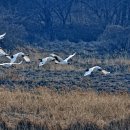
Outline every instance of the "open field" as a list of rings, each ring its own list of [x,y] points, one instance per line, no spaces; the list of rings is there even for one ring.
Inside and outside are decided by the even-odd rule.
[[[126,93],[117,93],[113,94],[103,93],[99,93],[92,91],[73,90],[68,92],[68,91],[63,90],[59,92],[54,89],[49,89],[45,87],[39,87],[28,91],[17,89],[10,91],[9,89],[1,88],[0,91],[0,117],[1,121],[0,125],[1,129],[5,127],[21,130],[25,129],[30,130],[28,129],[41,130],[63,130],[61,129],[68,130],[81,130],[85,129],[94,130],[103,130],[101,129],[108,130],[130,130],[130,96]]]
[[[0,130],[130,130],[130,0],[0,0]],[[44,65],[42,58],[46,58],[45,63],[52,58],[52,61]]]
[[[87,51],[80,52],[77,47],[74,47],[73,43],[71,44],[67,42],[62,46],[63,43],[60,44],[56,42],[57,43],[49,43],[52,45],[48,45],[48,48],[34,48],[27,46],[29,47],[23,48],[18,48],[14,51],[10,52],[7,52],[13,54],[17,52],[22,51],[29,55],[31,62],[32,63],[28,64],[24,62],[22,65],[16,66],[9,68],[5,68],[1,66],[0,80],[0,84],[2,87],[9,88],[23,88],[23,87],[27,89],[33,88],[41,86],[46,86],[50,88],[53,87],[59,90],[60,89],[65,89],[69,90],[77,88],[77,87],[87,89],[94,89],[100,91],[106,91],[110,92],[117,91],[125,91],[130,92],[130,86],[129,88],[130,80],[130,59],[128,55],[123,55],[113,56],[113,57],[109,55],[97,55],[96,51],[95,50],[91,52],[92,51],[85,50]],[[41,67],[38,67],[38,63],[39,63],[38,59],[41,58],[48,56],[49,54],[54,52],[60,55],[65,59],[68,55],[74,53],[72,52],[77,52],[76,56],[70,61],[72,65],[58,65],[54,63],[51,63]],[[94,73],[92,76],[84,77],[83,76],[86,69],[96,65],[98,65],[107,70],[111,72],[111,74],[106,76],[103,75],[99,73]],[[69,44],[71,48],[67,48],[64,52],[62,49],[63,49],[65,44]],[[59,48],[61,48],[61,49],[60,53],[56,47],[57,44],[59,44]],[[82,44],[81,49],[85,48],[85,44],[86,43]],[[9,62],[8,59],[5,58],[5,62]],[[4,62],[2,58],[1,59],[0,63]],[[92,47],[88,45],[88,49]],[[54,48],[51,47],[53,46]]]
[[[16,52],[22,51],[29,55],[32,63],[25,63],[25,62],[21,65],[8,68],[1,67],[0,80],[0,129],[5,130],[71,130],[130,130],[130,94],[129,96],[130,88],[130,59],[128,55],[120,55],[116,56],[104,55],[105,56],[100,55],[98,56],[94,50],[90,54],[88,50],[83,52],[83,53],[77,50],[69,49],[64,51],[58,52],[57,48],[51,48],[52,44],[49,48],[45,48],[45,51],[41,48],[31,48],[33,47],[20,48],[18,47],[15,51],[7,52],[13,54]],[[38,67],[39,59],[47,56],[54,52],[55,52],[65,58],[70,54],[77,51],[77,54],[71,61],[72,64],[63,66],[61,65],[57,65],[54,63],[46,65],[42,67]],[[99,73],[94,73],[92,76],[84,77],[82,76],[87,68],[98,65],[111,72],[111,74],[107,76],[104,76]],[[5,57],[4,61],[1,57],[1,62],[9,62]]]

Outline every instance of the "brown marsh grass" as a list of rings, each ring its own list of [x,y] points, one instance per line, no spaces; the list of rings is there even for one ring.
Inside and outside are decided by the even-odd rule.
[[[28,91],[17,89],[10,91],[9,90],[5,88],[1,88],[0,91],[0,116],[1,120],[5,122],[8,126],[8,127],[15,128],[18,122],[22,120],[27,120],[36,124],[44,125],[45,124],[47,125],[49,129],[58,129],[54,126],[60,126],[61,129],[66,129],[72,124],[76,124],[74,123],[79,122],[83,124],[87,123],[91,123],[96,124],[99,128],[103,128],[103,127],[108,125],[110,122],[114,120],[114,121],[129,118],[130,114],[130,99],[129,94],[125,93],[110,94],[106,93],[99,93],[92,91],[72,90],[74,91],[62,91],[58,92],[54,90],[46,88],[47,87],[41,87]]]

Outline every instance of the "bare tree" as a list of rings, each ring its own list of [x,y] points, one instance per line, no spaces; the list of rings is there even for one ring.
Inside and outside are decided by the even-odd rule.
[[[71,10],[75,0],[56,0],[55,3],[54,14],[55,12],[58,18],[59,18],[62,23],[63,27],[65,25],[67,21],[69,16],[70,16]]]
[[[38,14],[37,14],[40,20],[42,25],[43,25],[43,28],[49,37],[49,39],[52,39],[53,35],[53,27],[52,29],[53,23],[53,18],[52,14],[53,10],[53,2],[54,4],[53,0],[37,0],[35,1],[37,8],[38,6]]]
[[[126,20],[128,13],[127,13],[129,6],[130,8],[130,4],[129,0],[97,0],[99,1],[95,0],[90,0],[92,1],[86,0],[88,1],[84,0],[78,0],[82,3],[86,6],[87,6],[90,11],[96,16],[99,21],[99,23],[103,25],[105,28],[107,25],[116,24],[125,25],[127,21]]]

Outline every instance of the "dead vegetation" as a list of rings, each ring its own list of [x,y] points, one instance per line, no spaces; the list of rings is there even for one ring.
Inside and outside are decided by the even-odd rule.
[[[77,54],[72,60],[72,65],[68,66],[64,66],[52,64],[45,65],[44,67],[38,68],[38,59],[49,55],[52,51],[45,51],[41,49],[37,48],[28,47],[24,48],[17,48],[15,52],[11,52],[11,54],[19,51],[28,52],[31,60],[31,64],[24,63],[18,66],[9,68],[5,68],[1,67],[1,74],[0,79],[1,83],[0,92],[0,129],[4,130],[9,128],[14,130],[32,130],[81,130],[89,128],[89,130],[119,130],[130,129],[130,97],[128,93],[129,91],[129,83],[130,79],[129,75],[130,69],[130,58],[126,56],[122,56],[114,57],[106,56],[104,59],[100,57],[92,56],[85,56]],[[96,74],[92,77],[82,77],[85,69],[95,65],[99,65],[113,73],[110,76],[106,77]],[[107,93],[103,91],[107,90],[110,92],[114,90],[116,91],[121,90],[120,93]],[[97,92],[88,90],[91,89],[97,90],[101,89],[103,92]],[[65,57],[70,53],[60,53],[61,56]],[[60,85],[61,89],[57,89]],[[12,87],[16,89],[12,89]]]
[[[45,49],[41,48],[36,48],[29,46],[25,46],[27,47],[19,47],[14,51],[8,52],[6,53],[13,54],[20,51],[30,55],[29,56],[32,62],[29,64],[23,62],[23,64],[9,68],[5,68],[1,66],[0,65],[1,70],[0,77],[0,84],[1,86],[5,86],[8,88],[15,88],[19,87],[23,88],[30,88],[40,86],[54,87],[58,89],[63,88],[71,89],[79,87],[86,88],[84,89],[92,88],[99,91],[129,91],[130,71],[130,57],[127,55],[123,56],[125,55],[115,56],[113,57],[109,55],[101,57],[101,56],[97,57],[96,53],[95,55],[86,51],[84,52],[85,54],[82,53],[77,51],[77,53],[75,57],[70,61],[73,64],[69,65],[58,65],[54,63],[51,63],[41,67],[38,67],[38,63],[39,63],[38,59],[41,58],[48,56],[49,54],[54,52],[60,55],[64,58],[66,58],[70,53],[69,49],[62,53],[55,50],[50,49],[46,48]],[[102,75],[98,73],[93,75],[93,77],[83,77],[83,75],[86,69],[96,65],[98,65],[112,73],[108,76],[102,76]],[[5,62],[9,62],[7,58],[4,59],[6,61],[3,61],[3,56],[0,60],[0,63]],[[23,59],[19,59],[19,61],[21,60]]]
[[[42,126],[47,125],[48,128],[53,130],[55,129],[57,130],[58,125],[61,129],[68,129],[72,124],[76,124],[78,122],[83,125],[84,124],[95,124],[98,128],[102,129],[107,126],[109,126],[109,123],[113,121],[125,120],[125,119],[129,118],[130,114],[130,99],[129,94],[125,93],[112,94],[104,93],[99,93],[92,91],[85,91],[79,90],[67,91],[63,90],[59,92],[54,90],[43,87],[39,87],[32,90],[28,91],[17,89],[11,91],[7,89],[3,88],[0,89],[0,117],[1,119],[8,127],[13,128],[17,127],[17,124],[21,121],[28,121],[32,123],[33,124]]]

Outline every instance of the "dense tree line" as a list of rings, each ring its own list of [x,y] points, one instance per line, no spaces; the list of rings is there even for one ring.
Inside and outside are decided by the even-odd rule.
[[[14,39],[19,42],[19,41],[25,40],[29,42],[38,42],[39,44],[44,40],[56,40],[54,39],[63,40],[68,40],[76,42],[81,41],[79,40],[90,41],[97,40],[107,27],[111,25],[118,25],[125,28],[130,26],[130,0],[29,0],[31,1],[23,0],[1,0],[0,5],[0,21],[1,33],[6,30],[8,32],[13,33]],[[13,40],[9,42],[14,42]]]

